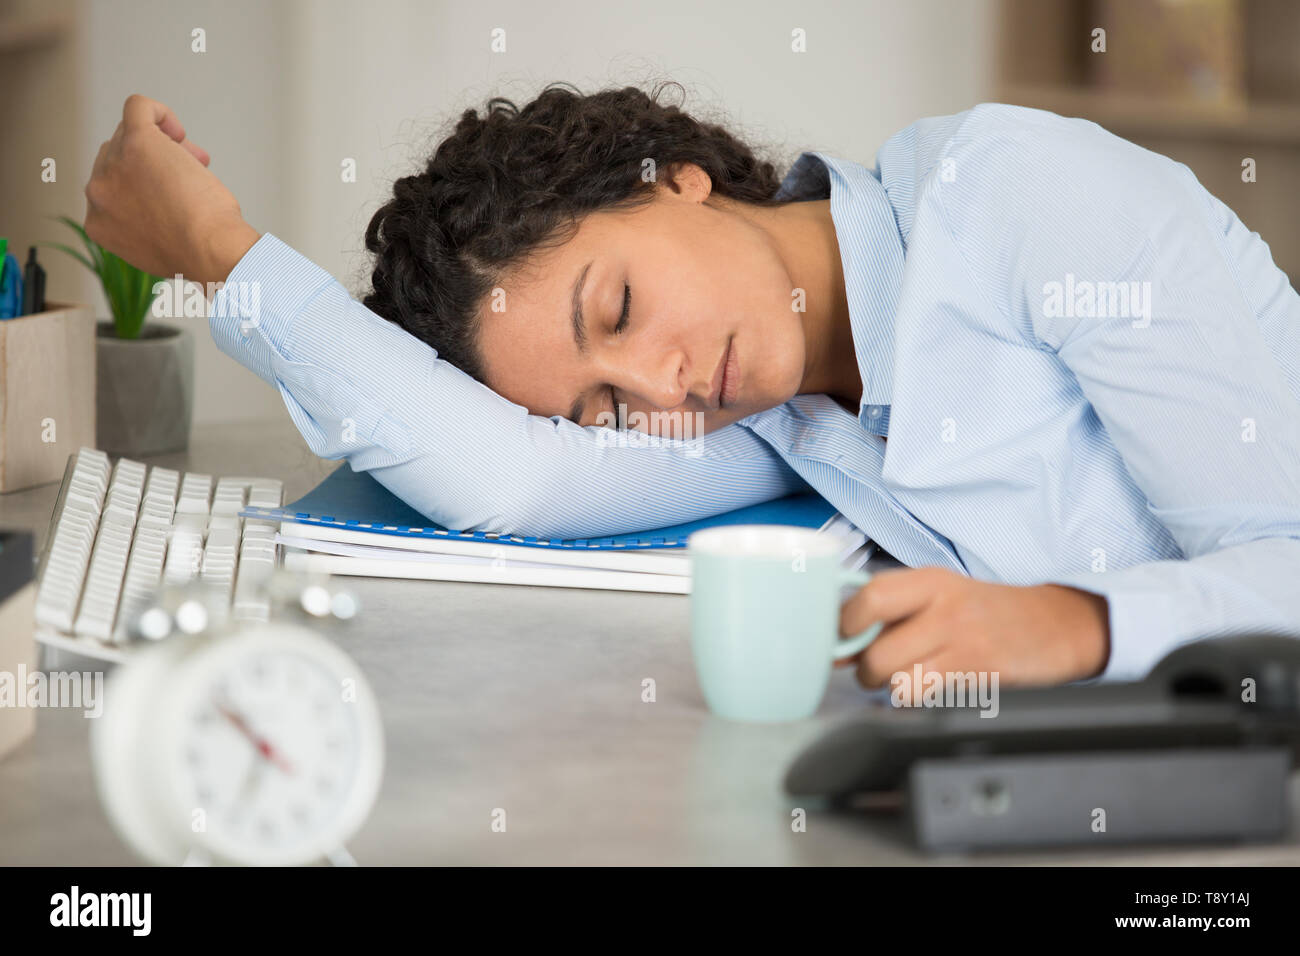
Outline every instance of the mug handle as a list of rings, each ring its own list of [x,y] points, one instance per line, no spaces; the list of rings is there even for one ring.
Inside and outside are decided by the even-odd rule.
[[[883,628],[883,622],[876,622],[865,631],[854,637],[840,640],[835,644],[832,654],[833,660],[841,660],[857,654],[867,647],[878,635]],[[866,584],[873,576],[866,571],[856,570],[840,570],[840,586],[855,585],[859,587]]]

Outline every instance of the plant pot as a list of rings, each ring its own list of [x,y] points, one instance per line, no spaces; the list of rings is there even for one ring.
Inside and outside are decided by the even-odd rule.
[[[190,331],[153,320],[143,327],[140,339],[117,339],[112,322],[100,321],[97,325],[97,413],[96,444],[99,449],[113,454],[137,457],[186,449],[192,421],[194,382],[194,342]]]

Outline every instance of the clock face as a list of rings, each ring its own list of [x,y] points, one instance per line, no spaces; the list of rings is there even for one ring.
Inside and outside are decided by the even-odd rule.
[[[381,743],[378,716],[370,690],[354,663],[326,641],[260,634],[251,640],[235,638],[220,641],[188,662],[172,687],[171,726],[165,750],[171,781],[169,803],[179,818],[183,813],[196,844],[224,861],[270,865],[311,861],[339,846],[362,821],[378,788]]]

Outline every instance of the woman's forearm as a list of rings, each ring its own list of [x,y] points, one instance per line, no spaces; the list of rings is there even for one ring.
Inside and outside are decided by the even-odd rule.
[[[734,425],[688,442],[627,443],[615,432],[532,415],[440,359],[428,345],[359,304],[329,273],[268,233],[240,261],[215,299],[210,328],[220,348],[278,388],[294,421],[314,453],[327,458],[346,457],[354,469],[368,471],[419,512],[446,527],[518,532],[545,537],[582,537],[633,531],[695,519],[805,489],[806,484],[770,447],[746,429]]]
[[[736,426],[705,436],[692,446],[627,447],[609,442],[612,433],[531,415],[437,357],[428,345],[354,301],[332,276],[269,234],[261,236],[244,221],[234,196],[208,168],[208,153],[188,139],[178,119],[163,103],[132,95],[112,139],[101,148],[87,191],[87,232],[108,249],[154,274],[227,285],[213,299],[210,327],[220,348],[279,390],[293,420],[316,455],[347,458],[354,469],[368,471],[428,518],[449,527],[568,537],[636,530],[706,516],[806,487],[802,479],[756,436]]]

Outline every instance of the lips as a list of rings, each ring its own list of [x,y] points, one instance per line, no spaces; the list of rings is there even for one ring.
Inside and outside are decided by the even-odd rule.
[[[729,344],[725,359],[724,373],[719,396],[721,406],[725,407],[733,405],[738,395],[739,383],[738,359],[733,339]]]
[[[711,381],[712,385],[710,392],[710,407],[714,409],[722,408],[734,402],[738,388],[738,363],[734,347],[734,338],[730,338]]]

